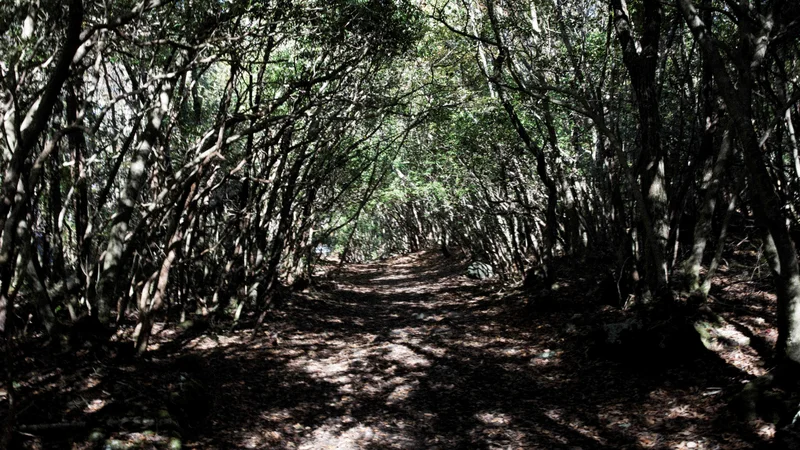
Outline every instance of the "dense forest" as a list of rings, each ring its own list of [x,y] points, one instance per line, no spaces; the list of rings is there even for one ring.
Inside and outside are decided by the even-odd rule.
[[[579,336],[589,360],[608,360],[624,374],[635,370],[616,360],[619,353],[699,367],[712,335],[734,320],[726,313],[762,305],[749,317],[773,335],[765,340],[743,325],[753,348],[760,341],[763,370],[725,380],[723,404],[753,403],[744,423],[771,424],[771,432],[748,443],[798,448],[800,333],[800,151],[795,121],[800,123],[800,4],[794,0],[172,0],[15,0],[0,2],[0,198],[0,329],[2,333],[1,448],[181,448],[230,448],[246,444],[212,440],[179,413],[184,437],[135,447],[114,447],[108,438],[138,422],[99,422],[86,410],[59,415],[59,397],[80,396],[91,372],[118,381],[130,371],[165,380],[198,365],[213,373],[213,361],[186,349],[189,335],[241,338],[240,358],[260,339],[278,349],[288,317],[322,315],[334,302],[360,298],[357,289],[380,289],[380,282],[362,279],[372,263],[387,268],[411,254],[422,267],[433,259],[453,279],[470,285],[475,299],[491,290],[519,331],[580,316],[589,331]],[[517,444],[524,448],[744,448],[725,441],[682,447],[602,440],[579,442]],[[452,437],[436,445],[426,441],[329,448],[502,448]],[[425,319],[433,312],[395,309],[409,292],[385,295],[400,320]],[[285,438],[249,448],[297,448]],[[252,389],[265,389],[272,379],[246,380]],[[343,325],[321,321],[320,336]],[[236,407],[219,403],[203,405],[210,411]],[[348,281],[353,295],[334,292]],[[392,321],[384,316],[377,323],[391,331]],[[235,354],[226,347],[218,358]]]

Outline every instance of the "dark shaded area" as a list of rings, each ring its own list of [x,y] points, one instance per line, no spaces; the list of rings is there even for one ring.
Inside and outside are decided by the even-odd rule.
[[[56,359],[43,350],[25,349],[25,404],[19,418],[22,424],[65,424],[50,430],[34,430],[17,436],[17,445],[29,448],[102,448],[111,437],[147,448],[166,448],[170,436],[180,436],[185,448],[487,449],[492,448],[560,449],[673,448],[689,441],[703,448],[754,448],[766,443],[749,427],[727,417],[723,395],[709,395],[709,388],[730,393],[751,377],[709,351],[677,364],[636,364],[635,354],[620,361],[590,356],[591,334],[600,324],[618,321],[627,314],[586,296],[602,279],[603,274],[560,267],[558,285],[545,311],[531,306],[541,300],[488,281],[469,281],[462,275],[465,265],[424,252],[375,264],[346,267],[339,277],[310,292],[296,293],[282,310],[272,310],[260,334],[250,341],[249,330],[214,334],[215,328],[184,327],[162,330],[161,343],[145,360],[120,364],[110,355],[82,350]]]

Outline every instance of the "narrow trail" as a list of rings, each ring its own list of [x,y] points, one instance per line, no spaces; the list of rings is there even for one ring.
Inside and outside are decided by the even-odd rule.
[[[282,321],[278,345],[267,350],[266,377],[249,368],[242,375],[252,384],[258,377],[267,392],[255,393],[252,397],[218,401],[221,408],[240,409],[245,402],[252,410],[272,405],[243,429],[278,430],[250,438],[253,447],[285,447],[287,437],[296,440],[299,449],[396,448],[400,449],[473,448],[558,448],[565,439],[575,446],[597,443],[553,419],[545,418],[531,403],[560,398],[562,387],[548,375],[550,363],[558,360],[554,352],[551,359],[532,360],[532,356],[550,350],[547,343],[535,342],[530,335],[509,329],[486,293],[487,287],[463,278],[461,268],[427,254],[417,254],[382,263],[351,266],[337,279],[336,288],[327,298],[306,303],[307,316],[296,311]]]
[[[704,384],[722,383],[732,373],[718,366],[643,376],[630,375],[607,363],[588,364],[579,338],[570,339],[569,319],[581,315],[572,310],[551,313],[544,320],[523,321],[494,291],[498,287],[465,279],[462,266],[423,252],[381,263],[349,266],[326,292],[301,296],[273,317],[272,328],[253,344],[218,342],[208,354],[216,393],[214,412],[202,439],[202,448],[382,449],[457,449],[749,448],[750,444],[729,435],[712,420],[717,405],[694,405],[698,372]],[[680,443],[695,442],[695,446],[679,447]]]
[[[166,448],[166,436],[174,432],[177,421],[184,448],[203,449],[465,449],[726,449],[762,448],[769,437],[770,424],[732,421],[726,409],[727,395],[740,391],[743,381],[754,379],[763,364],[750,355],[755,349],[737,346],[678,364],[654,365],[635,354],[621,362],[591,354],[592,331],[602,324],[623,320],[626,312],[596,302],[597,277],[585,263],[559,267],[558,290],[529,295],[503,289],[501,283],[467,280],[464,264],[429,253],[419,253],[381,262],[350,266],[314,290],[291,295],[291,301],[269,312],[268,321],[256,337],[247,326],[230,332],[229,324],[184,330],[175,326],[160,327],[155,344],[144,360],[118,360],[100,351],[81,350],[77,355],[53,358],[44,345],[26,350],[30,356],[18,370],[28,397],[21,424],[77,424],[73,431],[56,428],[31,448],[100,449],[89,437],[93,428],[109,431],[107,437],[136,444],[104,448]]]

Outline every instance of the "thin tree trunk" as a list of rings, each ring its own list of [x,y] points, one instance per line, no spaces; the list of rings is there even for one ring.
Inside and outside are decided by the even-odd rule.
[[[80,44],[80,37],[84,13],[82,0],[72,0],[69,4],[66,37],[59,56],[42,94],[27,113],[27,117],[20,130],[20,136],[14,136],[14,149],[3,178],[2,191],[2,199],[0,203],[0,230],[3,230],[3,243],[0,247],[0,332],[5,332],[7,319],[11,314],[13,303],[9,298],[10,283],[15,269],[17,251],[13,234],[17,228],[17,221],[22,218],[9,213],[13,207],[24,165],[47,125],[63,85],[71,73],[70,68]],[[7,443],[4,435],[0,441],[0,447]],[[13,415],[8,420],[13,423]]]
[[[731,130],[727,126],[723,132],[722,142],[713,168],[708,168],[704,174],[702,189],[705,193],[694,230],[692,253],[685,265],[687,287],[690,292],[697,292],[700,287],[700,270],[704,253],[711,230],[711,226],[722,177],[728,166],[727,162],[731,151],[732,142]]]
[[[794,365],[800,364],[800,268],[798,264],[797,253],[782,211],[782,202],[773,184],[761,151],[761,146],[752,121],[750,83],[750,71],[758,68],[762,54],[758,51],[746,57],[751,61],[738,76],[738,88],[733,82],[715,42],[699,15],[691,0],[677,0],[678,6],[695,38],[703,51],[711,60],[715,78],[719,84],[720,92],[742,140],[744,158],[754,195],[752,206],[755,216],[765,227],[775,245],[779,267],[773,267],[778,301],[778,339],[776,352],[782,362]],[[758,49],[767,39],[769,30],[753,30],[746,21],[741,21],[739,30],[743,40],[750,40],[747,48]]]
[[[668,285],[669,278],[666,255],[666,251],[669,238],[669,215],[667,186],[665,178],[666,160],[663,154],[661,142],[661,121],[656,74],[659,52],[659,45],[662,14],[659,0],[643,0],[643,22],[641,39],[637,40],[633,34],[633,27],[625,0],[610,0],[618,38],[622,47],[623,61],[629,73],[637,107],[641,150],[640,159],[637,165],[641,181],[641,188],[646,208],[650,217],[649,223],[644,222],[645,239],[652,241],[646,248],[645,257],[647,264],[646,275],[650,289],[660,298],[667,298],[671,297]]]
[[[798,143],[792,118],[791,112],[792,108],[787,108],[785,115],[785,121],[791,149],[791,156],[796,179],[796,184],[800,184],[800,151],[798,148]]]
[[[707,272],[702,284],[699,289],[702,296],[707,297],[711,288],[711,283],[715,275],[719,265],[725,245],[725,241],[727,237],[727,229],[732,215],[735,210],[736,205],[737,195],[733,194],[730,199],[721,227],[719,235],[717,239],[717,245],[715,253],[711,261]]]
[[[554,248],[556,244],[558,233],[558,225],[556,212],[557,202],[557,185],[550,176],[548,169],[544,151],[536,145],[518,116],[500,81],[503,71],[504,60],[509,57],[508,50],[503,43],[501,31],[494,9],[493,3],[489,1],[487,10],[495,36],[500,46],[500,57],[494,60],[494,73],[491,80],[495,85],[499,100],[507,113],[512,125],[528,151],[536,158],[537,163],[536,170],[540,179],[545,186],[547,195],[546,223],[544,237],[544,267],[547,280],[551,282],[554,276],[549,266],[552,261]]]
[[[185,231],[184,224],[188,228],[194,220],[193,208],[189,206],[196,189],[196,184],[192,184],[186,196],[182,201],[182,206],[175,212],[173,226],[174,231],[171,235],[167,248],[165,257],[158,272],[155,290],[152,299],[145,305],[140,304],[140,317],[135,332],[135,346],[136,352],[139,356],[146,351],[152,331],[153,322],[155,313],[161,309],[163,305],[171,269],[178,256],[178,252],[183,241]],[[181,218],[186,209],[190,210],[181,224]]]
[[[61,193],[61,167],[59,151],[59,144],[57,143],[50,160],[48,169],[49,173],[49,195],[47,199],[49,210],[49,221],[52,261],[49,281],[51,285],[61,282],[66,276],[66,269],[64,256],[61,223],[59,218],[63,205]],[[73,321],[78,319],[77,309],[77,305],[74,299],[69,299],[67,305],[70,316]]]
[[[111,306],[116,300],[118,280],[123,263],[123,257],[127,244],[126,240],[136,203],[147,178],[150,155],[156,144],[163,120],[170,108],[173,83],[169,80],[165,80],[161,86],[158,104],[153,108],[128,172],[128,178],[123,192],[118,201],[117,211],[113,219],[108,241],[103,260],[94,313],[102,324],[109,324],[111,317]]]
[[[79,273],[84,275],[84,295],[88,298],[89,286],[91,282],[91,264],[89,260],[89,254],[87,234],[89,221],[87,180],[85,175],[86,165],[85,159],[86,145],[82,130],[76,130],[68,134],[69,144],[72,150],[74,159],[73,174],[73,185],[76,190],[74,211],[75,233],[78,265],[77,266]],[[78,79],[67,89],[66,114],[68,124],[77,123],[79,113],[78,109],[80,102],[79,96],[82,88],[82,81]]]

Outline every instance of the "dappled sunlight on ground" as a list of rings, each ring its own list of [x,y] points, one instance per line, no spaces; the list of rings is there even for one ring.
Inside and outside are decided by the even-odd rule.
[[[143,403],[134,413],[148,421],[159,410],[158,399],[169,398],[170,389],[181,385],[186,369],[171,365],[175,354],[189,353],[203,357],[202,375],[212,406],[206,422],[185,432],[184,448],[211,449],[245,448],[264,449],[571,449],[736,449],[757,447],[772,437],[769,424],[735,428],[721,420],[722,392],[764,372],[762,358],[745,342],[764,329],[749,314],[719,331],[717,358],[680,366],[651,369],[643,365],[626,365],[587,357],[592,325],[584,318],[598,315],[582,297],[580,283],[565,284],[561,309],[534,312],[501,291],[498,283],[467,280],[461,264],[425,252],[378,263],[350,266],[323,288],[296,295],[284,309],[271,311],[263,328],[253,337],[251,329],[183,336],[165,329],[150,362],[149,379],[141,366],[105,367],[86,372],[82,382],[70,386],[79,402],[66,405],[73,417],[112,415],[122,407]],[[43,395],[52,395],[58,388],[63,373],[53,372],[34,382]],[[118,439],[150,439],[156,448],[167,442],[164,432],[139,436],[123,430],[111,437]]]
[[[327,290],[294,301],[297,310],[272,323],[272,330],[281,336],[281,345],[263,350],[281,367],[268,368],[264,381],[282,386],[260,405],[261,410],[277,408],[281,416],[267,415],[243,428],[282,428],[280,442],[265,440],[258,448],[403,448],[620,448],[729,448],[745,448],[750,445],[713,433],[715,410],[697,410],[694,400],[705,392],[700,388],[680,385],[687,376],[673,373],[632,375],[601,361],[585,361],[580,341],[574,325],[564,327],[575,312],[556,313],[538,324],[535,318],[522,326],[518,317],[508,317],[508,306],[492,293],[494,286],[465,279],[458,267],[424,253],[381,263],[351,266]],[[741,340],[734,330],[727,330],[722,339]]]

